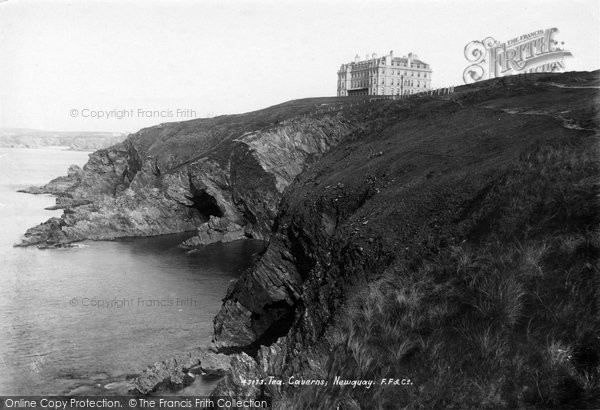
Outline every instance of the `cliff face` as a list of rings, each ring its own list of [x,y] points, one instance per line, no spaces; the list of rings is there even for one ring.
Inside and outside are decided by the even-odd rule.
[[[366,408],[476,406],[509,407],[533,405],[552,406],[568,403],[584,406],[597,402],[600,368],[600,297],[597,264],[599,254],[597,193],[599,121],[596,102],[599,83],[597,73],[542,75],[491,81],[459,89],[452,97],[380,102],[345,114],[362,122],[360,127],[294,181],[284,194],[269,245],[262,257],[231,286],[215,322],[215,346],[223,352],[245,351],[256,358],[251,377],[282,379],[283,387],[264,385],[260,394],[273,397],[279,408],[335,408],[340,405]],[[215,394],[244,391],[244,370],[240,368],[223,381]],[[336,378],[376,380],[373,390],[343,388],[334,384]],[[288,377],[328,380],[328,387],[291,387]],[[380,385],[383,378],[411,379],[410,385],[400,387]]]
[[[271,396],[277,408],[520,407],[598,407],[600,386],[600,291],[598,222],[598,76],[597,72],[532,75],[493,80],[459,88],[452,95],[364,103],[364,98],[303,99],[249,114],[161,125],[134,133],[123,143],[93,154],[83,170],[72,168],[69,174],[34,192],[53,192],[65,214],[29,231],[23,244],[58,245],[85,238],[104,239],[197,229],[198,233],[185,247],[249,237],[269,239],[268,247],[250,269],[231,285],[215,322],[213,354],[230,354],[229,370],[214,395]],[[178,364],[173,374],[161,364],[149,373],[152,381],[137,380],[145,393],[170,378],[175,385],[192,364]],[[338,380],[374,380],[371,390],[339,386]],[[327,381],[327,385],[295,387],[287,383],[290,378]],[[272,377],[283,381],[282,385],[247,385],[244,380]],[[386,385],[381,380],[390,378],[407,383]]]
[[[248,237],[268,238],[282,192],[300,172],[334,146],[348,133],[351,127],[337,118],[304,118],[301,113],[314,107],[314,102],[310,100],[299,106],[288,104],[249,114],[160,125],[131,135],[122,143],[93,153],[84,168],[71,167],[68,176],[58,178],[41,188],[30,188],[26,192],[58,195],[55,208],[64,208],[64,214],[28,231],[21,245],[58,246],[85,239],[101,240],[129,236],[144,236],[198,230],[198,234],[186,242],[183,246],[192,247],[218,241],[229,241]]]

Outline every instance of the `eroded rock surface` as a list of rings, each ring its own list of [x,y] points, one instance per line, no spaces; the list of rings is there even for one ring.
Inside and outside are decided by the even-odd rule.
[[[92,154],[83,169],[72,166],[67,176],[57,178],[42,188],[31,188],[23,192],[53,194],[57,196],[55,209],[65,209],[62,217],[28,230],[20,245],[59,246],[85,239],[102,240],[134,236],[147,236],[197,230],[198,234],[183,246],[193,247],[220,241],[226,242],[245,238],[268,239],[282,192],[302,170],[319,158],[346,135],[352,127],[336,117],[306,118],[297,116],[314,105],[310,103],[297,109],[284,105],[248,114],[167,124],[145,129],[129,136],[124,142]]]

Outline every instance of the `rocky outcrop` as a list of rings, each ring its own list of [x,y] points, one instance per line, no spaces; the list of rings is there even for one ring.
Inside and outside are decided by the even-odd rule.
[[[245,238],[265,239],[269,237],[279,201],[284,190],[300,172],[334,146],[350,131],[351,127],[340,118],[330,116],[319,118],[290,117],[288,106],[284,105],[249,114],[160,125],[131,135],[123,143],[93,153],[84,168],[71,167],[68,176],[57,178],[42,188],[30,188],[24,192],[53,194],[57,196],[55,209],[64,209],[63,217],[28,230],[20,246],[36,245],[40,247],[61,246],[84,239],[105,240],[121,237],[146,236],[196,230],[199,234],[186,242],[185,247],[195,247],[219,241],[230,241]],[[271,121],[265,124],[265,115]],[[302,109],[293,111],[297,116]]]
[[[212,377],[221,377],[231,371],[235,357],[231,357],[226,355],[214,352],[206,348],[199,348],[192,351],[158,362],[144,370],[132,383],[130,392],[136,394],[147,394],[153,392],[167,390],[178,390],[192,383],[197,375],[204,375]]]
[[[60,195],[74,189],[81,181],[83,171],[78,165],[71,165],[68,169],[67,176],[61,176],[51,181],[43,187],[32,187],[18,191],[20,192],[35,194],[47,194]]]
[[[187,248],[192,248],[217,242],[229,242],[246,238],[244,227],[226,218],[221,218],[211,215],[209,221],[200,226],[197,231],[197,235],[184,242],[180,247]]]

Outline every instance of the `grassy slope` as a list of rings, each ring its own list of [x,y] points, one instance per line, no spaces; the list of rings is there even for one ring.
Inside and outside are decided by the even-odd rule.
[[[302,176],[287,196],[282,221],[321,235],[322,224],[311,225],[316,209],[334,223],[332,240],[322,243],[339,277],[331,286],[309,275],[305,286],[319,286],[319,301],[333,300],[343,285],[348,296],[333,326],[326,332],[327,344],[314,358],[321,368],[304,376],[359,378],[409,377],[414,383],[410,387],[379,386],[370,390],[335,387],[307,388],[288,393],[282,405],[299,408],[376,408],[423,407],[600,407],[600,300],[598,218],[597,208],[598,144],[597,90],[556,88],[549,81],[597,86],[596,74],[576,82],[568,74],[538,83],[484,85],[480,91],[464,90],[449,101],[434,99],[407,107],[406,102],[373,104],[364,115],[379,117]],[[316,299],[305,301],[309,315],[323,308]],[[566,117],[568,125],[577,124],[583,131],[564,127]]]

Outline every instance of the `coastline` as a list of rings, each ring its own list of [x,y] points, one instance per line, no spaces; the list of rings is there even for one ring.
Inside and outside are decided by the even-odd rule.
[[[229,288],[214,322],[214,337],[211,345],[152,364],[133,380],[133,392],[144,395],[167,390],[181,391],[203,373],[220,376],[212,395],[242,394],[251,397],[271,397],[290,403],[298,393],[306,403],[313,403],[309,388],[322,387],[324,392],[368,380],[421,380],[437,371],[428,361],[431,346],[418,341],[430,336],[439,344],[444,337],[458,340],[452,347],[475,342],[467,335],[483,332],[477,326],[496,311],[473,307],[475,303],[498,304],[500,310],[515,306],[513,313],[493,317],[503,321],[495,337],[501,338],[523,330],[519,326],[525,308],[521,301],[533,286],[547,286],[534,272],[552,268],[555,275],[566,272],[564,262],[584,248],[558,243],[578,234],[576,243],[592,243],[588,228],[594,220],[591,206],[583,209],[581,218],[572,220],[553,208],[557,202],[546,201],[547,192],[563,197],[563,209],[571,209],[574,201],[586,203],[595,190],[588,181],[594,168],[590,146],[597,137],[597,125],[588,113],[593,89],[575,93],[547,82],[576,75],[577,81],[595,81],[589,72],[490,81],[457,90],[456,95],[382,103],[309,121],[290,125],[297,133],[330,125],[334,143],[319,151],[319,159],[289,168],[272,146],[289,140],[289,123],[246,132],[223,151],[223,144],[212,141],[201,157],[183,158],[165,168],[165,160],[148,159],[138,149],[147,138],[155,143],[152,129],[118,147],[94,155],[92,170],[119,176],[109,196],[102,190],[103,210],[130,210],[141,204],[163,207],[175,198],[198,216],[196,250],[214,239],[221,242],[237,236],[269,238],[268,246]],[[92,198],[80,187],[107,187],[89,167],[51,185],[64,187],[65,220],[75,211],[81,218],[55,227],[64,234],[91,214],[82,212],[96,202],[81,205],[72,201]],[[391,323],[385,315],[391,315],[404,332],[393,327],[380,329],[392,346],[404,346],[391,370],[377,361],[378,346],[360,352],[371,360],[365,366],[378,377],[366,378],[360,356],[343,346],[375,343],[367,331],[371,323]],[[284,388],[278,383],[246,383],[250,380],[289,380],[325,381],[308,386],[305,393]],[[506,275],[484,282],[492,260],[503,260]],[[283,152],[285,161],[299,148],[303,154],[315,147],[304,140]],[[492,299],[508,285],[520,290],[514,300]],[[362,403],[370,400],[364,390],[389,388],[380,383],[353,393]],[[456,353],[446,350],[442,359],[460,369]],[[414,336],[418,324],[443,332]],[[572,232],[559,232],[555,218],[564,218]],[[523,403],[542,399],[528,395],[527,384],[519,394]],[[405,387],[414,401],[419,398],[416,382]],[[590,343],[583,334],[569,342],[579,347]],[[569,254],[561,261],[552,260],[548,250]],[[474,275],[471,282],[454,280],[453,275]],[[547,288],[544,303],[553,303],[553,289]],[[536,307],[532,313],[542,322],[549,320]],[[459,325],[468,327],[470,332],[452,333]],[[412,339],[404,345],[399,338],[406,333]],[[415,302],[402,292],[407,288],[414,294]],[[331,142],[317,131],[310,136]],[[107,220],[101,209],[95,222]],[[521,108],[533,101],[537,110]],[[431,307],[431,312],[419,312],[420,306]],[[242,170],[249,177],[238,183]],[[369,142],[369,152],[365,152],[363,139]],[[123,178],[134,168],[133,178]],[[407,362],[412,373],[402,370]],[[267,199],[254,195],[258,189]],[[516,271],[512,266],[526,260]],[[571,163],[571,173],[562,172]],[[522,185],[531,187],[523,195]]]

